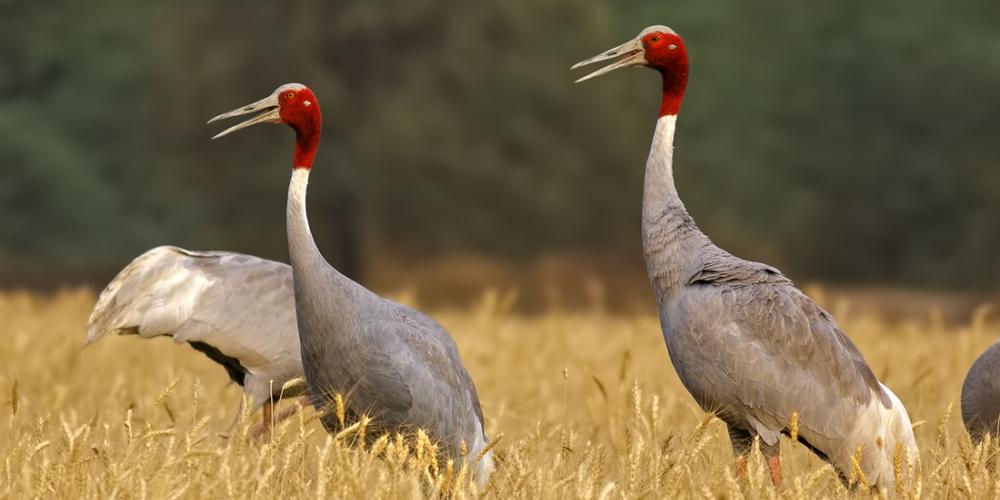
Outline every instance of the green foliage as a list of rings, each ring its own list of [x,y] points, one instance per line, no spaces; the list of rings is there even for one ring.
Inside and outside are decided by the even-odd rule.
[[[642,172],[656,107],[656,75],[631,71],[576,86],[569,65],[632,36],[647,24],[666,23],[685,35],[692,58],[692,76],[678,134],[677,175],[683,197],[706,232],[735,254],[776,264],[796,277],[948,285],[995,285],[1000,276],[1000,172],[996,151],[1000,79],[1000,7],[994,2],[971,0],[945,5],[923,0],[877,4],[855,0],[821,5],[780,2],[705,2],[668,8],[652,1],[594,2],[587,0],[319,2],[233,4],[184,1],[152,4],[107,0],[81,4],[59,0],[56,5],[6,2],[0,25],[0,157],[5,165],[0,178],[0,276],[114,269],[145,248],[166,242],[198,248],[225,248],[284,258],[284,186],[288,175],[289,131],[250,130],[213,145],[204,119],[265,95],[282,82],[300,81],[313,87],[322,100],[326,122],[310,199],[316,237],[330,240],[326,228],[339,223],[344,204],[358,203],[366,239],[397,254],[475,252],[522,258],[554,251],[582,251],[637,256]]]

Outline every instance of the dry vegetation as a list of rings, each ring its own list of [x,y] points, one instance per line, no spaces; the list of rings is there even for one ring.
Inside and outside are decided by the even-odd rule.
[[[89,291],[72,291],[50,296],[11,293],[0,295],[0,382],[3,411],[0,420],[0,498],[324,498],[422,498],[438,496],[512,498],[753,498],[848,497],[830,468],[801,447],[784,442],[786,484],[774,490],[759,458],[753,458],[748,478],[734,479],[729,443],[723,426],[700,411],[683,389],[669,364],[655,316],[625,317],[594,311],[526,316],[511,312],[509,300],[500,294],[486,294],[476,308],[432,311],[454,334],[483,401],[490,436],[501,437],[495,449],[502,464],[484,491],[469,485],[461,471],[429,470],[428,445],[385,438],[374,444],[375,452],[351,447],[353,430],[333,439],[324,432],[311,411],[282,425],[271,444],[252,443],[240,436],[223,438],[241,393],[228,383],[223,371],[191,349],[172,346],[169,340],[141,341],[114,337],[81,351],[85,320],[95,296]],[[956,408],[961,381],[972,360],[1000,334],[985,307],[959,325],[947,326],[929,311],[924,317],[892,323],[853,314],[844,307],[828,303],[878,374],[906,403],[914,420],[922,457],[920,480],[903,493],[909,497],[996,498],[1000,493],[1000,475],[988,471],[983,449],[970,448]]]

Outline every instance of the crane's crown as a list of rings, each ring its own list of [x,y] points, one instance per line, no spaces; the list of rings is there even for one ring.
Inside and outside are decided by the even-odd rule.
[[[642,30],[639,34],[637,38],[642,38],[649,34],[656,33],[668,34],[677,35],[671,28],[663,25],[652,25]]]
[[[276,94],[280,93],[284,91],[299,91],[297,90],[307,89],[307,87],[300,83],[287,83],[278,87],[274,92]]]

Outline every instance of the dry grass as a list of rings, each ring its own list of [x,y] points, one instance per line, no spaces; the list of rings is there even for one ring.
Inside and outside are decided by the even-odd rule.
[[[273,498],[277,497],[414,498],[441,496],[511,498],[784,498],[849,496],[828,466],[799,446],[783,443],[786,484],[775,491],[759,456],[751,457],[748,478],[734,479],[729,443],[722,425],[699,410],[681,386],[668,361],[654,316],[620,317],[600,311],[523,316],[510,312],[510,301],[497,294],[486,294],[477,307],[467,311],[432,311],[454,334],[481,396],[491,437],[503,436],[495,449],[502,464],[485,491],[477,491],[458,470],[433,470],[428,444],[386,437],[374,445],[374,452],[351,447],[353,429],[336,438],[327,437],[311,412],[286,422],[269,445],[249,443],[241,437],[223,438],[241,393],[227,382],[224,372],[191,349],[172,346],[169,340],[141,341],[115,337],[81,351],[85,320],[95,296],[89,291],[70,291],[47,297],[18,293],[0,294],[0,404],[0,498]],[[903,493],[910,497],[995,498],[1000,494],[1000,475],[988,470],[984,449],[972,449],[959,421],[957,402],[962,379],[973,358],[1000,335],[1000,327],[983,311],[960,326],[946,326],[934,316],[891,324],[855,315],[833,310],[880,377],[908,405],[923,455],[919,481]]]

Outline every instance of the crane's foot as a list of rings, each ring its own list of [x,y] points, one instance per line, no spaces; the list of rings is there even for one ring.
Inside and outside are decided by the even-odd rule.
[[[780,457],[776,455],[767,458],[768,467],[769,469],[773,485],[776,487],[780,487],[783,481],[781,470]]]

